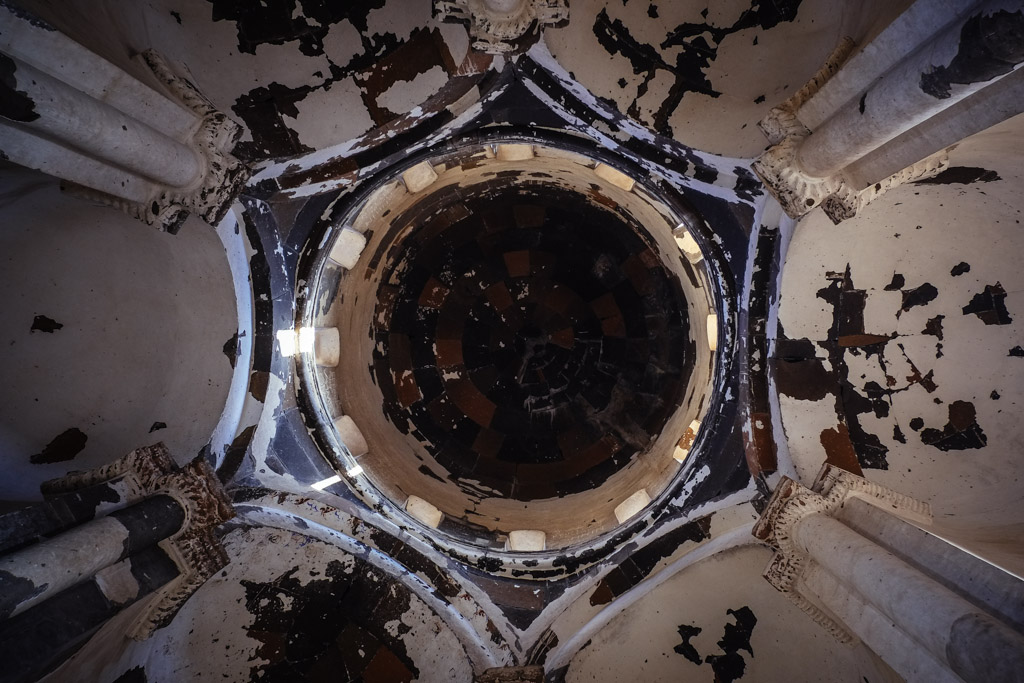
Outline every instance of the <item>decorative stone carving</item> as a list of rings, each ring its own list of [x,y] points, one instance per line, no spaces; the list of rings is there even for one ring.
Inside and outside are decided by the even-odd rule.
[[[811,132],[798,118],[798,110],[835,74],[851,55],[856,45],[850,37],[844,37],[824,64],[804,86],[779,106],[772,108],[769,113],[758,125],[773,145],[752,163],[752,167],[789,216],[796,219],[807,213],[844,187],[843,179],[835,176],[824,178],[810,176],[801,170],[796,159],[798,149]]]
[[[188,81],[177,76],[158,53],[152,50],[147,50],[138,56],[164,88],[166,94],[196,115],[198,123],[188,143],[202,161],[203,171],[192,186],[184,188],[166,187],[158,197],[145,204],[124,199],[84,186],[66,181],[62,185],[65,190],[89,200],[97,201],[115,207],[144,222],[175,234],[189,214],[194,213],[210,225],[217,225],[223,218],[249,178],[251,171],[230,153],[243,132],[241,127],[218,110]]]
[[[152,446],[140,448],[105,466],[89,471],[73,472],[62,478],[45,482],[42,487],[44,495],[64,493],[116,479],[130,484],[129,504],[148,497],[162,494],[174,497],[185,511],[185,520],[177,534],[158,543],[178,567],[180,575],[157,591],[129,630],[129,636],[137,640],[144,640],[157,628],[169,622],[185,600],[215,572],[227,565],[229,560],[214,531],[216,527],[234,516],[233,506],[209,463],[201,456],[179,469],[164,445],[159,443]]]
[[[804,142],[812,133],[799,119],[799,110],[810,99],[835,75],[851,56],[856,46],[852,39],[845,37],[816,74],[798,91],[781,105],[772,109],[758,125],[772,144],[751,166],[790,217],[799,218],[819,206],[835,224],[855,216],[864,206],[894,187],[934,175],[948,167],[948,149],[942,150],[888,177],[859,190],[842,171],[823,177],[807,173],[800,164],[799,151]]]
[[[63,477],[44,482],[40,487],[44,497],[70,492],[117,479],[128,484],[125,503],[129,504],[139,501],[155,489],[157,481],[163,476],[175,471],[177,467],[165,446],[161,442],[154,445],[137,449],[108,464],[95,469],[83,471],[72,471]]]
[[[475,683],[542,683],[544,679],[544,667],[537,665],[496,668],[487,669],[475,678]]]
[[[456,21],[468,23],[473,49],[492,54],[502,54],[515,51],[519,40],[531,30],[539,32],[543,26],[558,24],[569,20],[568,0],[434,0],[434,16],[443,21]]]
[[[835,224],[854,216],[865,206],[892,188],[933,176],[949,167],[948,149],[911,165],[887,178],[860,191],[854,190],[847,182],[841,182],[838,188],[830,195],[824,198],[821,203],[823,210]]]
[[[902,516],[926,523],[931,521],[930,507],[926,504],[826,463],[810,489],[787,477],[783,477],[753,530],[753,535],[778,550],[763,574],[777,590],[787,595],[791,601],[840,642],[853,643],[857,639],[845,627],[796,590],[796,584],[810,560],[794,541],[793,532],[797,522],[813,513],[832,514],[852,497],[858,497],[890,511],[898,511]]]

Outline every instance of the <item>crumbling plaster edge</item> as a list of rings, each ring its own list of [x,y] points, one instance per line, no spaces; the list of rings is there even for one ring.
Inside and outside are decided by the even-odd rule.
[[[573,637],[566,641],[547,657],[544,668],[549,671],[555,670],[568,666],[581,648],[616,617],[672,577],[687,568],[721,553],[739,547],[760,545],[751,535],[753,520],[722,533],[715,538],[683,556],[661,571],[642,582],[609,604],[577,631]]]
[[[469,615],[487,614],[475,598],[460,584],[464,591],[455,602],[450,603],[440,597],[436,590],[411,570],[364,540],[356,538],[330,523],[334,519],[362,522],[343,511],[315,500],[287,495],[283,498],[276,493],[264,498],[234,506],[239,517],[229,526],[251,525],[275,528],[308,536],[338,548],[343,552],[363,560],[393,577],[420,599],[450,627],[462,645],[474,671],[481,672],[486,669],[507,664],[510,655],[506,644],[504,652],[488,638],[480,635],[487,630],[484,626],[474,627],[470,617],[458,607],[463,607]],[[297,508],[308,506],[307,514],[302,514]],[[314,521],[310,513],[318,515],[322,521]]]
[[[241,229],[240,206],[236,203],[216,228],[217,235],[223,245],[232,279],[236,305],[237,324],[236,328],[236,356],[227,397],[223,410],[211,435],[209,443],[215,469],[222,465],[224,456],[241,427],[250,375],[254,333],[254,308],[252,287],[249,276],[249,255],[246,248],[246,237]]]

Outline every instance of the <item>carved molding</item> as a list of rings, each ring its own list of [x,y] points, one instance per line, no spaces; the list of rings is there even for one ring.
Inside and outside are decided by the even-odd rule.
[[[153,445],[137,449],[106,465],[90,470],[70,472],[62,477],[44,482],[40,487],[44,497],[48,497],[71,492],[114,480],[120,480],[130,485],[130,498],[124,502],[130,504],[136,502],[149,495],[155,489],[158,479],[178,469],[164,443],[158,443]]]
[[[174,497],[185,509],[186,518],[179,532],[159,544],[178,566],[179,576],[158,590],[143,613],[138,617],[128,635],[135,640],[145,640],[158,628],[169,623],[180,607],[210,576],[227,565],[230,560],[214,533],[214,528],[235,516],[233,506],[211,466],[201,455],[181,469],[159,478],[151,495],[164,494]]]
[[[251,170],[230,153],[243,131],[240,126],[218,110],[196,88],[191,82],[177,76],[158,53],[152,50],[147,50],[138,55],[170,97],[195,114],[197,123],[190,139],[184,142],[193,148],[202,164],[203,172],[192,186],[185,188],[165,187],[159,196],[145,203],[131,201],[71,182],[65,181],[61,185],[69,193],[116,208],[137,219],[171,233],[176,233],[190,213],[194,213],[210,225],[216,226],[223,218],[251,175]]]
[[[799,119],[799,109],[835,75],[852,54],[857,44],[846,36],[839,44],[823,65],[805,85],[782,104],[772,109],[758,125],[772,145],[753,162],[752,167],[788,215],[793,218],[799,218],[819,206],[832,221],[837,224],[856,215],[864,206],[894,187],[930,176],[948,167],[948,158],[944,151],[918,162],[859,191],[842,172],[826,177],[812,176],[803,171],[798,158],[799,149],[811,132]]]
[[[798,111],[812,97],[834,76],[850,57],[856,47],[856,43],[849,37],[844,37],[815,74],[803,86],[780,105],[771,109],[768,114],[758,125],[772,144],[777,144],[790,137],[798,136],[802,139],[811,133],[797,118]]]
[[[504,54],[514,51],[517,47],[515,43],[534,27],[539,32],[544,26],[558,24],[568,20],[569,12],[567,0],[490,0],[434,0],[434,14],[439,20],[468,23],[472,46],[476,50],[492,54]]]
[[[192,593],[217,571],[227,565],[229,560],[214,531],[216,527],[234,516],[234,508],[210,464],[201,455],[180,469],[174,462],[165,446],[160,443],[131,452],[110,464],[92,470],[72,472],[64,477],[46,482],[42,486],[44,495],[62,494],[115,480],[131,483],[128,504],[156,495],[172,496],[185,511],[185,519],[179,531],[158,544],[178,566],[179,576],[156,591],[129,630],[128,635],[137,640],[144,640],[158,628],[168,623]]]
[[[752,168],[788,215],[796,220],[820,205],[828,198],[837,193],[842,192],[847,184],[841,176],[817,177],[809,175],[802,171],[796,158],[800,146],[807,135],[790,135],[766,150],[752,163]]]
[[[944,150],[911,165],[881,181],[859,191],[853,189],[843,181],[837,190],[822,200],[822,209],[835,224],[854,216],[865,206],[891,189],[907,183],[930,177],[948,168],[948,150]]]
[[[799,218],[824,202],[827,198],[843,189],[843,179],[835,176],[826,178],[811,176],[803,172],[797,160],[797,154],[801,144],[812,133],[798,118],[799,109],[838,71],[851,55],[856,45],[850,37],[844,37],[822,66],[805,85],[779,106],[773,108],[758,125],[772,145],[753,162],[752,167],[788,215],[793,218]]]
[[[794,529],[799,521],[812,514],[831,515],[852,497],[861,498],[885,510],[926,523],[931,522],[931,512],[928,504],[899,493],[830,464],[826,462],[811,489],[787,477],[783,477],[764,511],[752,530],[753,535],[778,550],[763,574],[766,580],[839,641],[848,644],[856,643],[857,639],[844,625],[799,592],[797,582],[812,559],[798,545],[793,535]]]

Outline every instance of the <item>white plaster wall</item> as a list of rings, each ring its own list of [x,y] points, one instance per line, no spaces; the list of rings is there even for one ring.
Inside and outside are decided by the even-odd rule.
[[[40,483],[75,469],[87,469],[105,464],[137,447],[163,441],[180,464],[192,459],[207,443],[224,405],[233,370],[222,348],[237,328],[235,298],[225,253],[214,229],[191,217],[178,235],[164,234],[113,209],[94,205],[61,192],[55,179],[7,166],[0,170],[0,321],[0,451],[5,474],[0,479],[0,500],[38,500]],[[43,465],[30,462],[56,437],[72,427],[86,434],[85,448],[68,460]],[[52,332],[32,331],[35,316],[44,315],[63,326]],[[149,432],[158,421],[167,427]]]
[[[611,99],[624,114],[634,107],[631,115],[644,124],[653,127],[655,114],[671,96],[676,80],[672,72],[687,73],[685,93],[677,106],[669,108],[668,124],[675,139],[701,150],[729,156],[754,157],[768,145],[756,122],[807,82],[845,35],[863,42],[911,2],[884,2],[838,3],[831,0],[808,0],[773,4],[785,7],[800,4],[794,19],[766,29],[756,26],[729,32],[717,43],[712,31],[734,27],[761,4],[744,0],[712,0],[708,2],[620,2],[616,0],[572,0],[569,26],[545,31],[544,39],[559,62],[596,95]],[[634,66],[623,53],[612,54],[598,42],[594,25],[603,10],[611,21],[621,21],[632,38],[671,68],[658,67],[645,92],[640,92],[646,73],[634,73]],[[687,48],[677,45],[662,46],[674,30],[685,23],[706,29],[685,40]],[[718,97],[695,91],[701,73]],[[708,58],[708,65],[692,72],[688,65],[704,56]],[[641,60],[643,68],[655,68],[650,60]],[[684,52],[690,56],[677,65],[677,58]],[[712,52],[702,49],[705,42]]]
[[[340,603],[347,588],[347,579],[362,566],[341,549],[310,537],[277,529],[258,527],[231,531],[222,540],[231,563],[200,587],[181,608],[171,625],[156,631],[150,639],[138,643],[114,636],[105,628],[88,646],[62,666],[49,680],[112,680],[136,667],[143,667],[148,683],[171,683],[200,680],[234,681],[259,680],[269,656],[300,651],[303,643],[290,641],[285,634],[292,633],[315,639],[323,634],[309,632],[316,615],[302,610],[305,598],[297,594],[312,581],[324,581],[333,562],[343,573],[334,598]],[[464,649],[452,630],[417,596],[409,594],[407,610],[383,627],[398,637],[419,671],[418,682],[472,681],[473,673]],[[308,673],[314,678],[326,680],[344,675],[345,666],[329,656],[321,656],[319,666]],[[261,622],[276,631],[266,633],[257,626],[257,613],[275,613]],[[246,588],[263,585],[258,597],[250,603]],[[391,597],[407,590],[396,583],[390,590]],[[345,631],[337,635],[337,647],[345,648]],[[377,669],[373,680],[390,680]],[[298,660],[296,672],[304,670],[306,663]]]
[[[889,416],[860,415],[861,425],[888,447],[888,469],[867,469],[864,476],[932,504],[937,522],[961,529],[1002,526],[1019,542],[1021,538],[1020,482],[1024,474],[1024,430],[1020,418],[1024,394],[1024,358],[1009,356],[1009,350],[1024,343],[1024,274],[1019,259],[1024,250],[1024,200],[1019,193],[1024,177],[1024,118],[1019,116],[962,142],[950,155],[950,166],[993,170],[1001,179],[961,184],[910,184],[895,189],[868,206],[859,216],[835,226],[817,210],[807,216],[797,227],[783,270],[780,321],[788,338],[827,339],[832,308],[815,293],[829,284],[826,272],[843,272],[849,263],[855,288],[867,290],[865,333],[896,336],[886,345],[884,374],[878,359],[850,349],[845,352],[850,381],[860,394],[870,380],[886,387],[886,373],[895,380]],[[805,481],[811,481],[826,456],[819,437],[822,430],[837,425],[833,396],[812,402],[781,395],[782,415],[796,469]],[[921,417],[924,428],[942,429],[949,419],[948,408],[953,401],[971,401],[988,444],[983,448],[943,451],[922,442],[921,432],[912,429],[911,420]],[[962,312],[975,295],[998,282],[1004,287],[1010,324],[987,324],[975,315]],[[885,291],[895,272],[904,275],[907,290],[930,282],[938,291],[936,299],[895,316],[902,303],[901,291]],[[942,314],[943,339],[922,333],[928,321]],[[933,372],[934,392],[912,379],[912,362],[922,375]],[[954,277],[950,271],[964,261],[971,270]],[[897,425],[907,439],[904,445],[893,437]],[[818,343],[818,358],[828,356]]]
[[[214,3],[203,0],[100,0],[25,0],[19,3],[83,45],[144,81],[152,83],[144,67],[131,57],[145,49],[157,49],[181,75],[191,80],[218,109],[245,126],[234,106],[244,96],[257,88],[270,88],[256,98],[280,100],[281,123],[291,131],[283,135],[311,149],[320,149],[352,139],[376,127],[363,98],[369,95],[362,82],[386,48],[409,39],[417,28],[439,31],[441,47],[456,67],[466,58],[469,42],[464,26],[439,23],[432,18],[431,0],[390,0],[385,3],[352,3],[351,13],[358,24],[365,18],[367,29],[363,35],[351,19],[344,19],[328,27],[320,47],[301,46],[298,39],[279,39],[258,44],[251,53],[240,50],[240,29],[233,18],[217,17],[217,11],[230,5],[240,13],[257,16],[269,7],[292,6],[291,20],[319,28],[318,18],[307,13],[302,0],[289,3],[263,2],[244,11],[245,3]],[[394,84],[401,97],[391,96],[392,106],[408,105],[391,111],[401,116],[433,96],[448,82],[448,75],[438,66],[433,73]],[[286,33],[288,29],[271,20],[265,34]],[[247,128],[241,141],[253,141],[252,131]],[[253,28],[246,36],[251,40],[259,34]],[[292,156],[269,151],[266,156]],[[320,8],[320,2],[308,2],[311,8]],[[381,95],[378,105],[387,105]]]
[[[572,660],[566,677],[567,683],[582,683],[586,681],[711,682],[717,680],[708,656],[726,656],[722,642],[728,642],[727,625],[738,623],[736,617],[726,612],[747,607],[757,620],[750,632],[749,648],[734,651],[743,659],[742,678],[721,680],[808,682],[831,681],[887,681],[890,673],[879,668],[873,655],[862,644],[855,647],[842,645],[760,577],[773,552],[763,546],[746,546],[721,552],[682,571],[650,592],[610,622]],[[699,665],[674,649],[683,643],[679,626],[701,628],[689,641],[702,661]]]

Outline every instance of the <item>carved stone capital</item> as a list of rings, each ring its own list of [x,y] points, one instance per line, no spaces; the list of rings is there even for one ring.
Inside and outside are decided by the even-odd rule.
[[[174,462],[165,446],[159,443],[152,446],[137,449],[109,464],[93,470],[73,472],[61,478],[45,482],[42,487],[44,495],[60,494],[115,480],[122,483],[121,489],[129,492],[125,503],[130,504],[155,495],[167,495],[175,499],[185,512],[185,519],[179,531],[158,544],[178,566],[179,576],[156,591],[129,631],[129,636],[137,640],[144,640],[157,628],[169,622],[188,597],[214,573],[228,564],[228,558],[214,531],[216,527],[234,516],[234,508],[210,464],[201,455],[180,469]]]
[[[208,578],[228,564],[229,560],[214,531],[216,527],[235,516],[233,507],[211,465],[200,455],[184,467],[161,477],[155,481],[151,495],[166,494],[176,499],[185,510],[186,518],[179,532],[159,544],[178,566],[180,576],[159,589],[150,603],[134,624],[129,633],[134,640],[145,640],[156,629],[170,622],[181,606]]]
[[[45,497],[72,492],[106,482],[117,480],[124,482],[128,493],[125,503],[130,504],[145,498],[154,491],[160,478],[176,470],[177,466],[163,442],[137,449],[106,465],[90,470],[70,472],[62,477],[44,482],[41,486],[41,491]]]
[[[468,23],[473,48],[479,51],[494,54],[508,53],[517,50],[516,42],[535,27],[538,33],[543,26],[557,24],[567,21],[569,16],[567,0],[434,0],[434,16],[443,21],[454,21]]]
[[[794,538],[794,531],[799,521],[812,514],[832,515],[851,497],[861,498],[881,508],[924,523],[930,522],[931,514],[929,505],[826,463],[810,489],[787,477],[783,477],[753,529],[753,535],[778,550],[763,574],[766,580],[841,642],[852,643],[856,639],[845,627],[802,595],[795,586],[811,560]]]
[[[798,149],[808,133],[793,133],[784,138],[781,142],[770,147],[753,162],[752,168],[788,215],[793,218],[799,218],[823,203],[837,193],[849,192],[848,187],[841,176],[817,177],[809,175],[801,169],[797,159]]]
[[[804,86],[760,121],[759,126],[772,145],[753,162],[752,168],[790,217],[799,218],[819,206],[832,221],[837,224],[856,215],[864,206],[894,187],[933,175],[947,167],[948,159],[944,151],[920,161],[859,191],[842,172],[826,177],[811,176],[802,169],[798,156],[800,147],[812,132],[799,118],[800,108],[820,90],[839,70],[854,51],[855,43],[848,37],[842,40],[820,69]]]
[[[145,203],[131,201],[71,182],[61,183],[65,190],[83,198],[112,206],[150,225],[154,225],[167,232],[176,233],[189,214],[193,213],[209,224],[216,226],[223,218],[251,175],[251,170],[230,153],[243,131],[240,126],[218,110],[188,81],[177,76],[158,53],[152,50],[147,50],[138,56],[160,83],[167,95],[195,114],[197,123],[190,138],[184,142],[193,148],[204,170],[193,184],[184,188],[164,187],[158,196]]]

